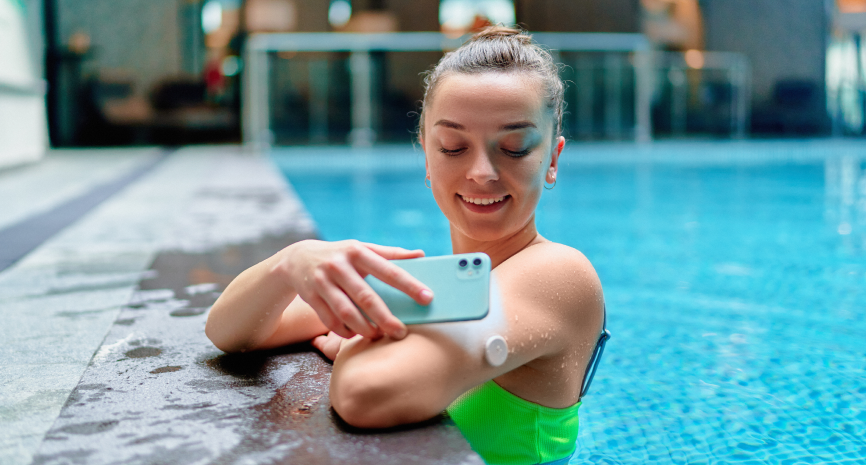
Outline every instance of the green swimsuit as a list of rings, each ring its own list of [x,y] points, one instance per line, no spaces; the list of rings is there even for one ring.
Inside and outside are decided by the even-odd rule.
[[[580,400],[572,406],[559,409],[539,405],[521,398],[505,390],[491,379],[458,397],[446,410],[471,446],[488,464],[511,465],[542,464],[553,465],[567,462],[575,450],[579,424],[578,409],[581,404]],[[579,399],[587,393],[601,358],[606,341],[611,337],[607,328],[605,307],[604,312],[603,328],[585,371]]]
[[[473,448],[488,464],[507,465],[525,465],[542,463],[567,457],[575,451],[578,431],[578,410],[580,402],[566,408],[557,409],[539,405],[516,396],[491,380],[463,394],[447,408],[449,414]]]

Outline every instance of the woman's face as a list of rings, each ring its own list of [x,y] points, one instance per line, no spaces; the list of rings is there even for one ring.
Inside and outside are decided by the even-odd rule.
[[[554,183],[558,159],[565,139],[553,137],[553,115],[546,107],[539,79],[524,74],[491,72],[479,74],[453,74],[440,81],[424,113],[424,131],[422,145],[426,155],[426,166],[435,200],[455,229],[472,240],[487,242],[509,237],[531,222],[545,182]]]

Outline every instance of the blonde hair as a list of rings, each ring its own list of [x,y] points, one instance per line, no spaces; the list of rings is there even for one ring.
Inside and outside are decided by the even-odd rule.
[[[531,36],[521,29],[498,26],[490,26],[475,34],[459,48],[446,54],[433,69],[427,72],[424,79],[425,89],[419,124],[419,136],[423,137],[424,123],[424,111],[434,96],[438,84],[447,76],[455,73],[476,74],[491,72],[527,72],[539,78],[545,87],[545,102],[548,109],[552,111],[554,119],[554,136],[559,137],[562,131],[562,120],[564,109],[564,84],[559,75],[559,69],[548,51],[532,41]]]

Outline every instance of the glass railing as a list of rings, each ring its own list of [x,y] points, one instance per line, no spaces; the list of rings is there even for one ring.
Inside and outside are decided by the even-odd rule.
[[[376,34],[314,33],[252,35],[246,43],[243,100],[243,140],[250,147],[264,148],[274,145],[348,143],[354,146],[368,146],[376,142],[406,142],[412,138],[422,93],[422,75],[447,51],[457,48],[466,38],[451,38],[436,32]],[[653,51],[642,34],[608,33],[535,33],[532,38],[549,49],[562,67],[562,77],[567,83],[564,131],[566,137],[582,140],[615,139],[650,141],[654,134],[678,136],[704,132],[734,137],[746,136],[750,107],[750,70],[746,59],[740,54],[714,52],[680,53]]]

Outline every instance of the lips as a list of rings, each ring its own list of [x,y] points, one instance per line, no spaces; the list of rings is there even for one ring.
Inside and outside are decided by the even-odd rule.
[[[511,196],[509,195],[494,197],[464,196],[458,194],[464,206],[470,211],[478,213],[491,213],[499,210],[510,200]]]

